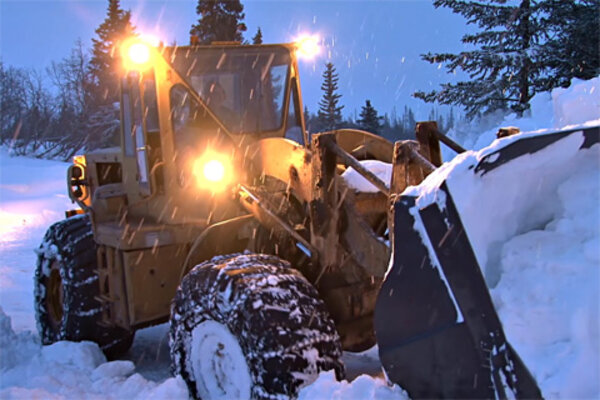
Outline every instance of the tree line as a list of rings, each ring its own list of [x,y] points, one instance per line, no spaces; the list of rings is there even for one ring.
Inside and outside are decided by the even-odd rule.
[[[135,34],[135,27],[131,24],[131,13],[122,9],[118,0],[109,0],[106,17],[96,30],[96,37],[92,39],[92,51],[88,51],[79,39],[68,56],[47,68],[44,76],[40,72],[7,66],[0,62],[0,106],[2,110],[0,125],[0,144],[9,145],[15,154],[28,154],[46,158],[68,159],[79,151],[119,145],[119,87],[118,66],[120,62],[119,46],[124,39]],[[45,83],[49,79],[53,87],[49,89]]]
[[[341,115],[344,107],[341,103],[341,96],[338,92],[338,85],[339,77],[332,62],[327,62],[322,76],[323,80],[321,87],[323,94],[318,104],[319,106],[317,113],[311,113],[306,106],[304,112],[307,129],[310,133],[329,131],[344,128],[360,129],[382,136],[391,141],[410,139],[414,139],[416,121],[414,112],[409,106],[404,106],[402,114],[399,115],[394,107],[390,114],[380,115],[368,98],[361,108],[360,113],[356,117],[349,116],[345,118]],[[445,115],[440,113],[434,106],[429,113],[428,120],[437,122],[440,130],[445,133],[454,126],[457,118],[455,111],[451,108],[449,113]]]
[[[456,54],[444,53],[426,53],[421,56],[427,62],[445,64],[448,72],[465,71],[469,79],[461,82],[442,84],[440,90],[429,92],[415,92],[414,96],[427,102],[457,106],[443,116],[433,107],[429,120],[436,120],[442,131],[449,130],[464,111],[468,119],[498,111],[524,113],[529,109],[529,102],[534,95],[560,86],[567,87],[573,78],[588,79],[600,75],[600,0],[522,0],[511,2],[504,0],[471,1],[463,0],[433,0],[434,7],[446,7],[466,18],[468,24],[476,25],[480,31],[463,36],[462,43],[472,48]],[[119,119],[119,46],[123,39],[138,34],[131,22],[131,13],[122,9],[119,0],[108,0],[106,17],[96,30],[90,51],[78,40],[68,56],[47,68],[45,73],[8,66],[0,62],[0,144],[9,145],[16,154],[31,154],[41,157],[67,159],[77,152],[118,145]],[[381,116],[368,98],[355,118],[342,116],[343,105],[338,90],[339,77],[332,62],[327,62],[324,67],[321,99],[316,114],[304,109],[307,126],[310,132],[326,131],[345,127],[363,129],[393,140],[409,138],[413,136],[415,120],[414,112],[405,106],[401,115],[394,110]],[[248,43],[243,35],[247,30],[243,6],[239,0],[198,0],[196,10],[199,20],[190,28],[191,42],[207,45],[215,41],[233,41]],[[263,32],[259,27],[249,43],[262,44]],[[52,82],[53,91],[46,86],[48,78]]]

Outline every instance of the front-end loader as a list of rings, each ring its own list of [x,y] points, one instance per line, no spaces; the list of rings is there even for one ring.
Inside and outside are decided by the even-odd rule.
[[[75,157],[67,172],[68,195],[80,208],[67,213],[68,218],[50,227],[38,252],[35,293],[37,323],[44,345],[60,340],[93,340],[113,357],[129,349],[137,329],[169,321],[173,373],[181,375],[196,398],[266,398],[295,397],[301,387],[313,381],[320,371],[332,369],[343,377],[342,351],[364,351],[379,341],[382,362],[390,378],[418,397],[494,397],[503,386],[486,365],[491,360],[502,369],[509,388],[522,397],[541,397],[534,380],[514,352],[501,347],[504,337],[484,283],[475,268],[465,272],[469,285],[462,293],[492,320],[486,325],[477,320],[466,328],[457,328],[436,343],[426,342],[418,349],[402,353],[401,346],[440,331],[438,304],[426,308],[421,297],[398,298],[394,295],[422,292],[440,298],[449,294],[447,287],[429,287],[428,279],[397,278],[407,260],[421,266],[423,250],[406,244],[416,225],[401,213],[406,201],[399,195],[408,185],[417,184],[440,163],[439,137],[434,123],[418,124],[416,140],[394,144],[376,135],[356,130],[344,129],[310,136],[305,129],[295,44],[249,46],[222,42],[207,46],[152,47],[135,38],[123,44],[121,90],[121,146]],[[470,345],[476,350],[452,369],[447,357],[441,362],[434,355],[415,367],[411,356],[447,354],[443,348],[457,345],[467,353]],[[392,182],[385,182],[366,168],[360,160],[376,160],[391,164]],[[351,167],[379,190],[359,191],[343,178]],[[478,339],[492,332],[499,335],[494,342],[504,361],[483,352]],[[397,319],[411,332],[398,333]],[[457,309],[463,307],[462,296],[455,296]],[[415,320],[401,317],[408,309]],[[419,320],[433,321],[434,325],[419,325]],[[394,253],[390,267],[390,239]],[[473,320],[463,312],[464,322]]]

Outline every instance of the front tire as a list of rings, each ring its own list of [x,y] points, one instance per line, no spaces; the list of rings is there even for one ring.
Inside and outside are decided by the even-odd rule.
[[[120,328],[100,326],[101,305],[96,298],[99,293],[99,286],[97,272],[96,246],[93,237],[89,216],[84,214],[72,217],[56,223],[49,227],[39,248],[35,277],[34,299],[37,325],[42,344],[47,345],[61,340],[78,341],[88,340],[96,342],[110,359],[126,352],[132,344],[134,333]]]
[[[316,291],[306,279],[286,262],[274,256],[251,254],[216,257],[195,267],[183,280],[172,303],[170,341],[173,371],[184,378],[193,396],[205,400],[219,398],[295,398],[300,388],[313,382],[321,371],[334,369],[339,378],[343,377],[342,350],[336,329]]]

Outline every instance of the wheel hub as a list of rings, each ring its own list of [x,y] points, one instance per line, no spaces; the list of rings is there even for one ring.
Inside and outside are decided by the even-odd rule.
[[[191,337],[190,363],[197,390],[198,396],[203,399],[250,399],[252,385],[252,381],[246,359],[237,339],[226,326],[215,321],[204,321],[193,329]]]
[[[46,301],[46,308],[48,311],[49,317],[52,327],[56,330],[58,329],[63,318],[63,284],[59,269],[58,261],[54,260],[51,265],[50,272],[47,282],[46,288],[47,292]]]

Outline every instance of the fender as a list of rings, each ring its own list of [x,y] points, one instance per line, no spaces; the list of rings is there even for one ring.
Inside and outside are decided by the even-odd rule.
[[[236,253],[244,251],[248,246],[249,242],[252,238],[254,229],[258,226],[258,223],[252,214],[242,216],[219,222],[209,226],[196,238],[192,244],[181,270],[179,281],[196,265],[202,262],[209,260],[215,256]]]
[[[366,131],[355,129],[340,129],[335,131],[335,138],[338,145],[359,160],[370,159],[374,159],[388,163],[392,162],[394,144],[393,143],[378,135]]]

